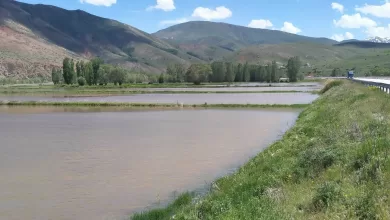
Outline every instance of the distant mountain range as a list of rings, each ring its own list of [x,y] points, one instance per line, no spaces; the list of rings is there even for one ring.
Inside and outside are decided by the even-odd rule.
[[[304,62],[312,63],[350,58],[357,54],[361,55],[364,51],[352,48],[381,48],[390,44],[383,44],[387,39],[373,38],[372,42],[352,40],[339,43],[327,38],[316,38],[292,34],[276,30],[256,29],[224,23],[197,21],[180,24],[149,34],[131,26],[109,19],[99,17],[80,10],[66,10],[53,6],[39,4],[35,5],[23,3],[12,0],[0,0],[0,76],[17,77],[22,78],[38,76],[49,76],[52,68],[61,66],[63,57],[70,57],[74,59],[89,59],[94,56],[99,56],[107,62],[143,71],[158,73],[163,72],[169,63],[182,63],[188,66],[192,63],[209,62],[216,60],[239,62],[265,63],[274,60],[284,62],[291,56],[300,55]]]

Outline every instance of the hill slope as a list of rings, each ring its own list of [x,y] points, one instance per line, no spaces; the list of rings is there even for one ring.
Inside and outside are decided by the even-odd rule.
[[[331,45],[337,42],[326,38],[315,38],[297,35],[275,30],[261,29],[257,29],[223,23],[219,23],[202,21],[196,21],[176,25],[154,33],[153,35],[177,45],[184,50],[190,51],[197,54],[205,60],[217,59],[231,55],[239,49],[255,45],[268,44],[274,44],[300,42],[310,42]]]
[[[116,21],[95,16],[80,10],[71,11],[48,5],[34,5],[22,3],[11,0],[0,0],[0,75],[20,76],[29,75],[46,75],[52,66],[59,65],[64,56],[69,56],[76,58],[88,58],[94,55],[99,56],[108,62],[121,64],[130,67],[153,72],[158,72],[165,68],[165,62],[174,62],[189,63],[189,59],[197,59],[177,50],[169,44],[133,27]]]

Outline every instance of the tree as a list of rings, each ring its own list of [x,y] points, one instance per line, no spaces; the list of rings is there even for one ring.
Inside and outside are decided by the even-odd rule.
[[[233,83],[235,79],[235,75],[233,65],[231,62],[227,62],[225,63],[226,73],[226,82],[232,83],[232,81]]]
[[[70,80],[70,84],[76,84],[77,82],[77,75],[75,69],[74,61],[75,60],[71,59],[70,64],[70,76],[69,74],[70,79],[68,80]]]
[[[71,67],[70,60],[69,58],[65,58],[63,61],[63,76],[65,84],[70,84],[71,82],[72,77],[71,74]]]
[[[211,64],[212,74],[211,81],[216,82],[224,82],[224,81],[226,77],[226,71],[225,64],[223,62],[219,61],[216,61]]]
[[[247,82],[251,81],[250,80],[250,72],[248,63],[246,63],[243,68],[244,69],[243,72],[244,81]]]
[[[183,82],[184,80],[186,69],[184,65],[182,64],[175,64],[176,78],[176,82]]]
[[[104,68],[100,67],[98,71],[98,77],[99,77],[97,81],[98,84],[101,85],[107,85],[109,81],[108,71],[107,73],[106,70]]]
[[[85,64],[84,72],[85,76],[84,75],[87,84],[90,85],[94,84],[93,83],[93,67],[91,62],[89,62]]]
[[[80,77],[81,75],[81,65],[80,61],[77,61],[76,65],[76,69],[77,77]]]
[[[110,78],[115,85],[119,84],[120,86],[125,82],[126,76],[126,71],[123,69],[117,66],[112,69],[110,76]]]
[[[165,74],[161,73],[158,79],[158,81],[160,84],[164,83],[164,75]]]
[[[272,61],[271,68],[271,82],[276,82],[278,81],[277,77],[278,79],[277,72],[277,66],[276,61]]]
[[[186,73],[186,79],[188,82],[192,82],[197,85],[201,84],[203,82],[207,81],[208,77],[208,76],[212,74],[212,70],[210,65],[206,64],[192,64],[189,68]]]
[[[287,69],[287,73],[290,80],[290,82],[297,82],[298,80],[298,75],[301,65],[301,63],[299,57],[295,56],[297,57],[293,57],[288,60]]]
[[[85,65],[84,61],[80,61],[79,63],[80,71],[80,76],[83,76],[85,79]]]
[[[51,75],[52,77],[52,81],[55,85],[60,83],[61,77],[61,70],[59,69],[53,68],[52,71]]]
[[[237,66],[236,70],[236,74],[234,75],[236,75],[235,80],[235,82],[242,82],[243,80],[243,68],[241,63],[240,62]]]
[[[170,63],[167,67],[166,74],[167,74],[169,79],[167,80],[170,82],[177,82],[177,75],[175,65],[171,64]]]
[[[101,59],[96,57],[97,58],[93,58],[90,62],[92,63],[93,71],[93,75],[92,84],[96,85],[98,83],[99,75],[99,71],[100,67],[103,63],[103,59],[102,61]]]
[[[77,81],[79,86],[84,86],[86,83],[86,81],[84,77],[80,76],[81,77],[78,77]]]

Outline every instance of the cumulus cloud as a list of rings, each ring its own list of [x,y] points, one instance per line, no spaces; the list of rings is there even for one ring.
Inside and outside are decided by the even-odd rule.
[[[117,0],[80,0],[81,3],[86,3],[98,6],[104,6],[109,7],[114,4],[116,4]]]
[[[361,7],[356,7],[355,10],[364,14],[368,14],[371,15],[378,17],[385,18],[390,18],[390,2],[385,1],[387,2],[382,5],[369,5],[367,4]]]
[[[281,32],[282,31],[294,34],[300,33],[302,31],[297,27],[296,27],[290,22],[284,22],[284,26],[281,28]]]
[[[190,20],[186,18],[180,18],[178,19],[168,20],[164,20],[160,22],[160,25],[164,26],[167,25],[173,25],[187,22]]]
[[[331,4],[332,9],[339,11],[341,13],[345,12],[344,11],[344,6],[343,5],[339,3],[334,2],[332,3]]]
[[[273,25],[271,21],[269,20],[259,19],[261,20],[252,20],[248,25],[248,27],[255,28],[260,28],[264,29],[268,28],[273,27]]]
[[[370,27],[374,27],[377,26],[377,23],[371,19],[366,17],[362,17],[359,12],[358,14],[350,15],[344,15],[337,21],[338,20],[333,20],[333,22],[336,27],[347,28],[356,29],[364,27],[366,28]]]
[[[368,27],[365,32],[369,37],[374,37],[389,38],[390,36],[390,23],[388,26],[382,27]]]
[[[335,40],[341,42],[339,41],[354,39],[354,35],[352,33],[348,32],[344,33],[346,34],[336,34],[332,35],[331,39]]]
[[[174,0],[157,0],[157,1],[156,5],[152,6],[149,6],[147,9],[147,11],[156,10],[171,11],[176,9],[175,5],[174,4]]]
[[[228,18],[232,16],[232,11],[224,6],[221,6],[214,9],[207,8],[201,7],[196,8],[193,12],[192,17],[197,18],[199,18],[210,21],[213,20],[219,20]]]

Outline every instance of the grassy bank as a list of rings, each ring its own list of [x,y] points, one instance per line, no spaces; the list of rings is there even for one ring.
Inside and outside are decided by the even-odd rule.
[[[390,219],[390,162],[389,158],[390,142],[389,126],[390,122],[390,98],[385,93],[356,84],[345,81],[342,85],[335,83],[314,103],[302,112],[293,128],[285,134],[283,138],[252,159],[234,174],[217,180],[214,184],[210,193],[200,199],[190,194],[184,194],[168,207],[134,215],[132,219],[136,220],[171,219],[222,219],[226,220],[245,219]]]
[[[205,104],[186,104],[182,105],[178,104],[149,103],[131,103],[109,102],[54,102],[32,101],[0,101],[0,105],[7,106],[65,106],[96,107],[133,107],[140,108],[138,107],[147,108],[304,108],[308,106],[308,104],[293,104],[289,105],[279,104]]]

